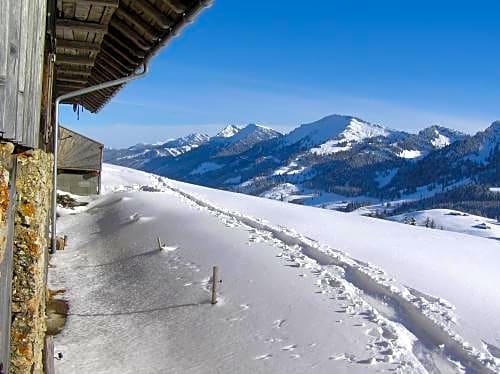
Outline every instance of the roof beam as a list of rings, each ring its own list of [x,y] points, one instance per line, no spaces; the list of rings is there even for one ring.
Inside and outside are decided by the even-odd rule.
[[[100,50],[100,48],[99,44],[82,41],[70,40],[61,39],[57,39],[56,46],[59,48],[65,48],[82,50],[83,51],[96,52]]]
[[[88,57],[79,56],[57,55],[56,58],[56,64],[58,65],[63,64],[76,65],[93,66],[94,64],[94,59],[92,59]]]
[[[114,18],[110,26],[115,29],[129,40],[136,46],[144,51],[148,51],[152,45],[142,38],[138,33],[123,22],[116,18]]]
[[[110,63],[105,59],[102,58],[98,60],[100,61],[96,61],[96,64],[94,68],[94,71],[98,70],[96,71],[102,70],[109,75],[114,79],[118,79],[122,77],[125,73],[122,73],[119,69],[118,71],[117,67]]]
[[[108,59],[113,60],[116,64],[117,65],[121,66],[124,69],[129,72],[133,72],[135,69],[135,68],[128,66],[122,61],[118,58],[112,54],[102,49],[101,54]]]
[[[74,2],[79,5],[93,5],[110,7],[117,8],[119,5],[119,0],[75,0]]]
[[[171,18],[164,15],[162,11],[151,5],[149,2],[143,0],[141,1],[133,1],[133,4],[142,10],[145,14],[151,18],[163,29],[167,29],[171,27],[174,23],[174,22]]]
[[[102,43],[102,46],[123,58],[126,61],[131,65],[138,65],[139,63],[138,61],[133,59],[132,57],[128,55],[119,48],[113,44],[108,42],[105,38]]]
[[[108,33],[105,38],[104,41],[106,41],[106,39],[111,39],[113,43],[114,43],[135,56],[135,57],[143,59],[144,58],[146,54],[143,52],[136,49],[131,48],[129,44],[128,46],[124,41],[110,33]]]
[[[144,33],[147,39],[152,42],[158,40],[159,35],[157,31],[152,27],[141,19],[141,18],[136,15],[132,15],[129,11],[121,7],[114,12],[117,16],[134,25],[140,32]]]
[[[58,67],[57,71],[57,75],[64,75],[64,74],[69,75],[76,76],[74,75],[81,76],[89,76],[93,73],[89,70],[77,70],[71,69],[68,67]]]
[[[86,77],[77,77],[69,75],[64,75],[60,74],[62,75],[57,75],[57,76],[56,80],[62,82],[75,83],[79,83],[86,84],[88,80]]]
[[[174,12],[178,14],[183,14],[186,12],[186,8],[184,4],[177,0],[162,0],[162,2],[168,5],[172,10]]]
[[[79,84],[65,83],[57,82],[56,84],[56,88],[58,92],[71,92],[79,90],[86,87],[86,84]]]
[[[74,20],[66,19],[56,19],[56,29],[64,29],[76,31],[93,32],[93,33],[106,34],[108,29],[107,25],[102,24],[93,22],[86,22]]]
[[[107,66],[109,68],[108,71],[113,72],[117,75],[118,78],[121,78],[123,76],[127,76],[130,72],[126,69],[119,65],[111,61],[109,61],[109,58],[101,58],[105,56],[102,56],[99,60],[99,62],[95,65],[94,69],[97,69],[102,68]]]

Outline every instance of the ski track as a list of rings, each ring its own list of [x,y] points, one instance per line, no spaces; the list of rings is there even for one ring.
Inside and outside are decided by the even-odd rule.
[[[413,355],[415,336],[430,347],[430,354],[443,354],[452,368],[456,369],[457,361],[472,372],[489,373],[500,373],[500,360],[492,355],[473,347],[453,329],[456,319],[453,305],[441,298],[434,297],[396,283],[396,281],[377,266],[351,258],[343,252],[321,244],[286,227],[277,227],[265,221],[217,207],[172,185],[166,178],[158,177],[158,185],[175,193],[194,208],[207,211],[218,218],[227,227],[245,227],[249,232],[248,244],[263,242],[270,242],[283,251],[278,256],[288,266],[307,269],[317,278],[317,293],[331,295],[331,298],[344,301],[345,306],[336,312],[350,317],[360,315],[379,326],[377,330],[369,329],[365,333],[373,338],[373,342],[366,347],[372,353],[372,357],[361,361],[347,355],[331,358],[336,360],[343,359],[354,362],[371,365],[379,361],[391,362],[400,361],[402,370],[424,371],[425,362],[422,367],[416,367],[412,359],[408,357],[408,351]],[[391,305],[396,317],[389,319],[364,299],[363,294],[374,296]],[[286,320],[278,320],[273,323],[276,329],[286,324]],[[261,355],[258,360],[270,359],[273,355]],[[364,328],[363,323],[356,327]],[[305,273],[298,275],[305,277]]]

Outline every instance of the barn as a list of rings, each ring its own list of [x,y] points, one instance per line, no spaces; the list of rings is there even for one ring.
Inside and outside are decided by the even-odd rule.
[[[58,158],[58,170],[57,181],[58,189],[67,192],[78,195],[86,196],[100,193],[101,181],[101,175],[104,145],[98,142],[65,127],[60,127],[59,135]]]
[[[102,156],[102,145],[68,129],[59,128],[59,106],[65,104],[82,107],[93,113],[99,112],[129,81],[143,77],[147,73],[149,60],[180,33],[211,1],[204,0],[1,0],[0,6],[0,283],[0,373],[50,373],[52,366],[50,339],[46,338],[45,315],[48,295],[46,275],[50,252],[54,251],[57,233],[55,207],[58,188],[78,193],[93,193],[98,191]]]

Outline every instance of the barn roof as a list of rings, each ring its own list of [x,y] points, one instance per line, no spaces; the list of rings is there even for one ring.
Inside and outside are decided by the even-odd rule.
[[[182,27],[191,22],[202,9],[210,5],[211,0],[57,0],[57,11],[55,24],[56,34],[56,92],[57,96],[86,87],[131,75],[147,60],[154,55],[170,40],[177,35]],[[77,103],[94,113],[100,110],[116,93],[123,86],[116,86],[72,99],[66,103]]]

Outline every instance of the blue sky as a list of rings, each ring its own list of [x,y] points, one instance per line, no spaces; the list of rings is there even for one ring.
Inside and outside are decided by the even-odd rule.
[[[114,147],[130,145],[139,142],[153,142],[197,131],[213,134],[223,125],[255,122],[284,131],[333,113],[350,114],[394,128],[412,131],[437,123],[472,133],[485,128],[494,120],[500,119],[500,1],[357,0],[311,0],[306,2],[295,0],[216,0],[214,4],[154,59],[149,76],[126,87],[97,116],[85,112],[78,121],[68,106],[63,110],[62,120],[64,124]]]

